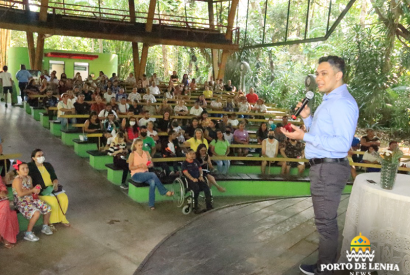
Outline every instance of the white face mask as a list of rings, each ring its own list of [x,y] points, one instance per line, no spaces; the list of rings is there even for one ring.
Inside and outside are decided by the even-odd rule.
[[[269,121],[269,124],[273,124],[274,122],[273,121]]]
[[[130,121],[130,126],[134,126],[136,123],[135,121]]]
[[[45,157],[43,156],[39,157],[36,158],[37,162],[41,164],[45,161]]]

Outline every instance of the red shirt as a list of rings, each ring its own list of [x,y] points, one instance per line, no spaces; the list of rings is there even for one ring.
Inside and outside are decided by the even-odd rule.
[[[291,128],[291,123],[289,123],[284,126],[283,127],[289,132],[293,132],[294,131],[292,127]]]
[[[93,111],[97,113],[98,114],[103,110],[104,110],[106,106],[105,105],[104,103],[99,103],[101,104],[95,103],[94,102],[91,106],[91,111]]]
[[[246,96],[247,100],[250,104],[254,104],[256,103],[258,99],[258,95],[255,93],[251,94],[247,94]]]

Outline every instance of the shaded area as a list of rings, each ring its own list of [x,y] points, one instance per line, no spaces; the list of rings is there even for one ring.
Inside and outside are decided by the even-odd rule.
[[[299,274],[298,265],[302,262],[313,263],[316,259],[318,238],[314,222],[314,216],[312,204],[310,197],[274,200],[236,205],[207,213],[174,233],[157,246],[145,260],[134,274],[137,275],[194,274],[198,275],[211,274]],[[342,232],[349,196],[343,195],[338,214],[339,231]]]

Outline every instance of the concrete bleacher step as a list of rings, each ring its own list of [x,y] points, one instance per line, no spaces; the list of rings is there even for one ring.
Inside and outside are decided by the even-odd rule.
[[[61,137],[63,144],[70,146],[74,146],[74,144],[73,140],[78,138],[80,137],[78,136],[83,134],[82,130],[76,129],[61,129]]]
[[[62,122],[54,120],[56,121],[50,121],[50,131],[54,136],[61,137],[61,123]]]
[[[113,157],[106,154],[108,153],[97,150],[86,151],[89,155],[89,162],[92,167],[97,170],[107,170],[107,167],[104,165],[108,164],[113,163]]]
[[[114,163],[107,163],[109,164],[105,164],[105,165],[107,169],[107,179],[112,183],[116,185],[121,185],[122,181],[123,170],[122,169],[115,166]],[[131,177],[130,176],[129,174],[127,178]]]
[[[85,158],[89,157],[89,153],[88,155],[87,151],[93,151],[98,149],[96,143],[94,143],[86,141],[82,141],[79,139],[75,139],[73,140],[74,146],[74,152],[79,156],[83,158]]]

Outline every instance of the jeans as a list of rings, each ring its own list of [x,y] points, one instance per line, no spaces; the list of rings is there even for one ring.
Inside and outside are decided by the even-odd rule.
[[[319,268],[321,264],[331,264],[336,263],[337,253],[338,255],[338,237],[337,210],[339,205],[342,192],[350,176],[350,167],[348,161],[340,163],[325,163],[314,165],[310,168],[311,192],[317,230],[319,234],[319,254],[317,264]],[[315,270],[315,274],[332,274],[332,272],[327,271],[322,273],[318,270]]]
[[[58,118],[58,121],[62,122],[61,123],[61,129],[66,129],[66,127],[68,123],[73,124],[77,123],[76,122],[76,118],[69,118],[71,119],[63,118]]]
[[[230,160],[215,160],[215,161],[217,164],[217,168],[219,173],[223,174],[227,174],[230,166]]]
[[[28,83],[29,82],[20,82],[18,83],[21,94],[22,103],[24,102],[25,94],[25,92],[24,91]]]
[[[149,184],[150,187],[149,192],[149,207],[154,207],[155,199],[155,187],[157,187],[159,192],[161,195],[165,195],[168,191],[163,185],[155,173],[151,172],[144,172],[142,173],[137,173],[132,176],[132,180],[138,182],[145,183]]]

